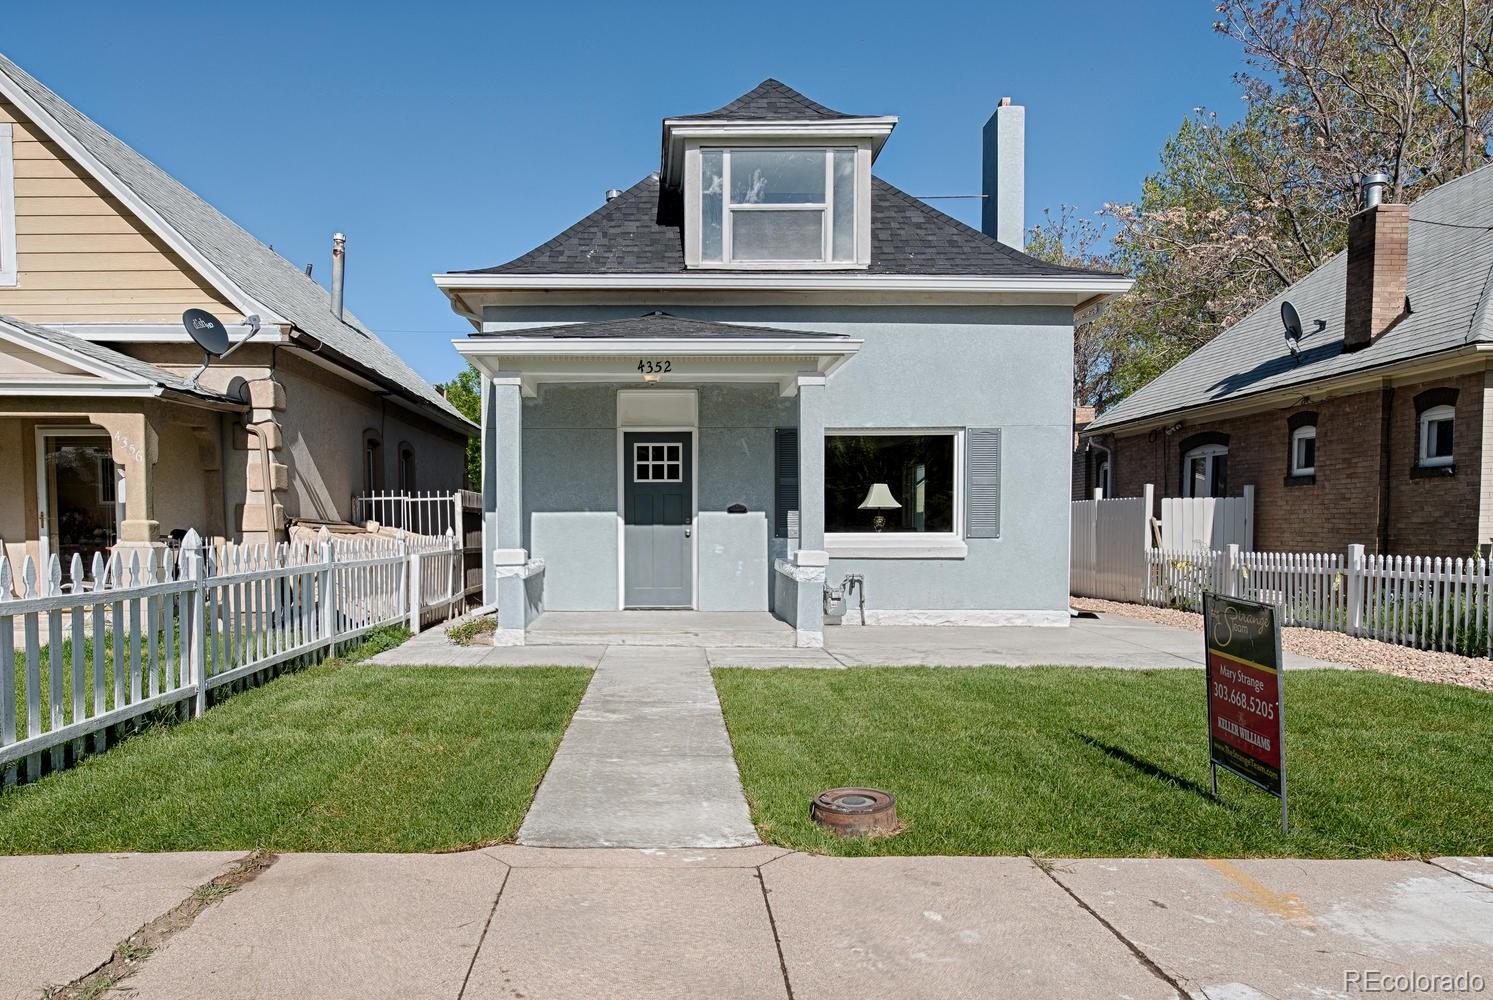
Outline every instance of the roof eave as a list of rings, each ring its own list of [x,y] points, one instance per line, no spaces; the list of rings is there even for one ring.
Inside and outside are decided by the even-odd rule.
[[[452,299],[464,292],[497,291],[635,290],[711,290],[972,292],[1008,295],[1026,293],[1071,295],[1074,305],[1087,303],[1099,296],[1114,296],[1129,291],[1134,283],[1130,277],[1111,275],[986,276],[982,275],[900,275],[814,271],[773,273],[703,271],[695,272],[639,274],[493,274],[447,273],[432,275],[435,285]]]
[[[664,119],[662,132],[661,181],[665,187],[676,188],[682,183],[684,146],[688,139],[722,142],[768,138],[779,138],[796,141],[833,143],[865,138],[871,141],[873,162],[899,121],[897,115],[838,119],[771,120],[729,119]]]

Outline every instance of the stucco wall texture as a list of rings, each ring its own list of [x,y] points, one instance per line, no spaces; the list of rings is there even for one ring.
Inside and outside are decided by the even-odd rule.
[[[833,583],[850,571],[865,575],[868,610],[1031,611],[1066,614],[1071,445],[1071,310],[1063,307],[850,306],[697,307],[669,304],[667,312],[705,320],[749,323],[795,331],[842,334],[864,340],[860,352],[829,378],[827,430],[864,428],[957,431],[970,427],[1002,428],[1001,538],[968,540],[968,555],[959,559],[831,557],[828,578]],[[546,385],[523,405],[524,541],[532,556],[546,560],[546,608],[615,609],[617,605],[617,435],[615,394],[620,385]],[[700,387],[699,511],[721,511],[734,501],[771,515],[773,490],[773,427],[797,426],[797,399],[780,397],[775,387],[713,384]],[[557,323],[637,316],[652,306],[490,307],[483,331],[494,332]]]

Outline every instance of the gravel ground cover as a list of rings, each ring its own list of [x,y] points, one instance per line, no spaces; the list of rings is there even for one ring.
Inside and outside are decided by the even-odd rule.
[[[1283,631],[1283,646],[1295,653],[1422,681],[1453,684],[1485,691],[1493,691],[1493,661],[1443,652],[1417,649],[1323,630],[1287,627]],[[1201,631],[1203,618],[1200,613],[1088,598],[1072,598],[1071,605],[1078,610],[1145,620],[1161,624]]]

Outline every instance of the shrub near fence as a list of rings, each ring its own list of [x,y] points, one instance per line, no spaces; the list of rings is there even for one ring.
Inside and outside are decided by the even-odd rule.
[[[87,572],[76,556],[65,577],[55,556],[41,573],[29,556],[19,574],[0,556],[0,773],[6,786],[16,783],[22,768],[27,781],[79,759],[91,745],[95,752],[106,749],[111,729],[152,713],[201,714],[209,706],[209,695],[286,664],[320,659],[378,626],[423,621],[431,607],[421,598],[428,593],[449,607],[451,566],[458,557],[451,540],[417,544],[386,538],[334,539],[324,530],[315,542],[257,546],[203,547],[195,532],[189,532],[179,550],[95,556]]]
[[[1475,656],[1493,656],[1493,638],[1490,634],[1490,589],[1493,585],[1488,559],[1369,555],[1357,544],[1344,553],[1246,553],[1233,546],[1224,550],[1148,550],[1143,601],[1152,605],[1199,610],[1204,589],[1270,604],[1281,610],[1283,625],[1338,631],[1417,648],[1448,651]]]

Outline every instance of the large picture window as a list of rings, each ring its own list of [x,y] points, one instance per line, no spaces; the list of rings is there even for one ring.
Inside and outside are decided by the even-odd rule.
[[[911,432],[884,434],[832,433],[825,437],[825,531],[832,533],[954,533],[956,521],[956,438],[953,433]]]
[[[764,148],[706,149],[701,151],[700,206],[700,258],[703,263],[854,263],[856,258],[855,213],[856,149],[846,148]]]

